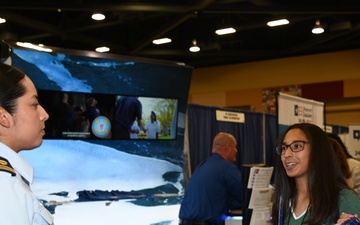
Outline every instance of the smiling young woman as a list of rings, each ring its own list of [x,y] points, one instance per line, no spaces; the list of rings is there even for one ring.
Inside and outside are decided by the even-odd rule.
[[[349,189],[337,163],[335,154],[326,133],[319,127],[315,125],[306,123],[299,123],[291,126],[287,129],[282,138],[280,144],[276,149],[278,156],[277,163],[275,169],[275,189],[272,212],[272,223],[290,225],[308,224],[312,225],[319,224],[334,224],[353,214],[360,213],[360,200],[353,191]]]

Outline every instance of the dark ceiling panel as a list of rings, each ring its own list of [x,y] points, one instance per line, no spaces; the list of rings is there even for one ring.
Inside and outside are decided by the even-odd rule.
[[[112,0],[77,1],[29,0],[12,0],[10,1],[0,1],[0,17],[5,18],[8,22],[0,25],[0,38],[9,41],[20,41],[57,47],[92,51],[98,46],[107,46],[111,49],[109,53],[171,60],[184,62],[196,68],[294,56],[318,53],[360,48],[360,2],[343,0],[335,1],[291,1],[290,5],[288,1],[256,0],[251,1],[241,0],[200,0],[196,1],[176,0],[153,0],[123,1],[119,2]],[[287,18],[291,23],[281,27],[270,28],[266,26],[266,22],[278,18]],[[217,36],[215,30],[226,26],[232,26],[238,31],[234,34]],[[315,23],[316,19],[320,19],[321,23],[325,28],[325,33],[318,35],[311,34],[311,30]],[[91,16],[93,11],[103,11],[107,17],[104,21],[92,21]],[[172,39],[171,43],[163,45],[153,45],[151,40],[162,37],[168,37]],[[202,50],[197,53],[192,53],[188,50],[194,38]]]

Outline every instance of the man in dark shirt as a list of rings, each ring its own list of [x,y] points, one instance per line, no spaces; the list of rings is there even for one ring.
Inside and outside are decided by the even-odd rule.
[[[237,146],[236,140],[231,134],[225,133],[218,133],[213,140],[212,154],[208,159],[198,166],[191,177],[187,187],[185,193],[181,206],[179,214],[180,221],[180,225],[224,225],[224,216],[229,212],[235,200],[240,206],[242,195],[241,184],[241,174],[239,169],[232,163],[236,160]]]
[[[138,121],[138,127],[139,125],[140,129],[144,130],[144,128],[141,122],[142,116],[142,105],[140,101],[139,101],[137,97],[132,97],[126,96],[128,97],[121,96],[118,100],[115,107],[114,123],[113,132],[113,138],[116,139],[130,139],[130,135],[131,127],[136,119],[137,123]]]
[[[77,119],[77,115],[75,111],[68,101],[69,99],[69,95],[65,92],[62,96],[61,102],[57,104],[53,113],[55,121],[55,129],[56,137],[60,138],[63,137],[63,132],[73,131],[74,130]]]

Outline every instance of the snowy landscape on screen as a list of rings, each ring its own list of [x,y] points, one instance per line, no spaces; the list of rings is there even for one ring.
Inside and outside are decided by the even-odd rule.
[[[83,225],[178,225],[178,213],[180,206],[180,197],[170,203],[166,197],[161,203],[152,205],[134,204],[134,199],[125,199],[110,201],[98,201],[74,202],[78,197],[77,192],[86,190],[119,191],[137,191],[145,189],[154,189],[166,185],[174,186],[178,193],[165,193],[181,196],[182,192],[181,179],[182,181],[182,167],[163,160],[126,153],[110,147],[77,140],[44,140],[42,146],[33,150],[20,152],[21,156],[25,158],[34,168],[34,181],[31,189],[38,198],[47,202],[52,201],[58,203],[53,213],[56,225],[68,225],[72,224]],[[165,173],[176,173],[180,176],[174,181],[164,179]],[[69,193],[65,196],[53,193]]]
[[[183,178],[183,144],[186,111],[188,94],[192,71],[192,67],[180,66],[176,63],[156,63],[151,60],[109,56],[68,50],[61,50],[48,53],[19,48],[12,48],[11,60],[14,66],[24,71],[32,80],[39,91],[54,91],[121,96],[136,96],[154,98],[176,99],[178,109],[177,120],[174,120],[176,134],[169,140],[140,141],[136,140],[87,140],[45,139],[42,146],[30,151],[23,151],[19,153],[34,167],[34,181],[31,187],[33,192],[44,204],[55,217],[55,225],[178,225],[178,213],[183,192],[182,182]],[[129,192],[133,191],[143,193],[145,197],[83,201],[79,201],[81,194],[99,190],[113,193],[114,191]],[[143,109],[146,113],[144,117],[149,116],[148,107],[144,102]],[[40,96],[40,102],[46,102],[47,98]],[[51,127],[48,122],[47,128]],[[45,132],[54,132],[50,130]]]

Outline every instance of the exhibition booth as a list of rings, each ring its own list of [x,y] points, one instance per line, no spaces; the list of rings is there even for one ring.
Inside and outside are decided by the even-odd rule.
[[[186,185],[194,169],[211,154],[212,140],[218,132],[228,132],[236,137],[238,150],[236,164],[243,175],[243,205],[229,214],[230,218],[234,216],[242,216],[241,224],[250,225],[253,210],[248,207],[251,202],[252,191],[248,184],[253,167],[273,168],[275,164],[275,148],[279,134],[290,124],[298,122],[307,122],[314,123],[342,136],[348,141],[359,140],[359,127],[355,125],[349,129],[334,125],[325,125],[323,103],[279,93],[277,100],[277,114],[272,114],[194,104],[188,104],[189,89],[193,68],[181,63],[126,57],[108,54],[55,48],[50,51],[42,51],[20,48],[13,44],[3,42],[1,48],[1,60],[23,70],[33,81],[38,91],[41,104],[49,114],[50,118],[46,125],[46,134],[42,146],[31,151],[20,152],[22,156],[34,166],[34,182],[31,187],[34,193],[52,213],[57,225],[80,224],[94,225],[101,224],[111,225],[124,224],[146,225],[155,224],[177,225],[179,208]],[[145,133],[140,132],[136,138],[119,138],[116,128],[117,102],[123,98],[136,98],[142,106],[142,120],[144,124],[150,120],[150,115],[155,112],[161,131],[158,139],[147,139]],[[63,129],[67,121],[59,112],[59,105],[65,97],[74,110],[67,118],[74,116],[73,126]],[[90,108],[89,99],[96,100],[95,106],[100,114],[91,122],[85,112]],[[346,131],[354,135],[349,139]]]
[[[38,91],[40,104],[48,111],[50,118],[46,123],[46,133],[42,146],[31,151],[24,151],[20,153],[34,168],[34,181],[32,185],[32,191],[53,214],[56,225],[83,224],[92,225],[104,224],[108,225],[129,224],[143,225],[152,224],[177,224],[178,212],[183,190],[183,158],[185,119],[189,87],[193,68],[181,63],[126,57],[115,55],[65,49],[45,48],[41,51],[22,48],[13,44],[1,43],[1,60],[25,72],[33,81]],[[142,105],[142,120],[145,126],[153,110],[162,129],[157,139],[147,139],[145,134],[140,133],[137,139],[118,138],[115,134],[115,116],[118,112],[116,104],[123,97],[137,99]],[[89,102],[95,102],[96,111],[101,114],[91,123],[86,113],[77,114],[79,109],[85,112],[90,108]],[[67,118],[61,115],[59,105],[64,103],[65,96],[68,105],[77,110],[67,114]],[[77,118],[70,128],[62,129],[72,117]]]

